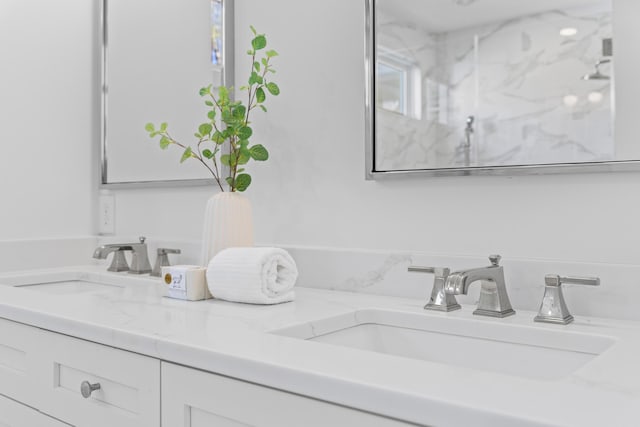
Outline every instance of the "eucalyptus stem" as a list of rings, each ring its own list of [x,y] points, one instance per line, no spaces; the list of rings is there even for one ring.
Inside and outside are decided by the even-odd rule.
[[[229,95],[234,89],[224,86],[218,87],[216,96],[212,85],[199,89],[200,96],[208,98],[204,101],[209,109],[207,113],[208,121],[200,125],[195,135],[197,139],[195,150],[190,146],[181,143],[170,136],[167,130],[167,123],[161,123],[157,129],[151,122],[144,126],[150,137],[160,136],[160,148],[165,149],[174,144],[183,149],[181,163],[190,158],[194,158],[204,165],[214,178],[221,191],[224,191],[221,171],[218,166],[218,161],[229,168],[228,173],[224,178],[231,191],[245,191],[251,183],[251,176],[244,172],[244,167],[240,168],[251,160],[258,161],[266,161],[270,155],[262,144],[251,144],[250,139],[253,134],[249,119],[251,110],[258,106],[265,111],[264,103],[267,97],[267,92],[272,96],[279,96],[280,90],[275,82],[267,81],[268,72],[275,72],[270,63],[271,58],[279,55],[275,50],[266,50],[260,59],[257,54],[267,47],[266,35],[260,34],[251,26],[252,33],[251,48],[247,52],[251,59],[251,68],[247,86],[241,86],[240,91],[246,90],[248,98],[246,105],[239,101],[233,101]],[[226,142],[229,146],[228,155],[222,148]],[[212,148],[202,148],[205,143],[210,144]],[[206,160],[211,160],[212,168]]]

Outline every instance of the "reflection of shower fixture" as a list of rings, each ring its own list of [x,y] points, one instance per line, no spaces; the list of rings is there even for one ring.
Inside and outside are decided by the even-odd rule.
[[[470,144],[469,139],[470,135],[474,132],[473,124],[475,119],[473,115],[471,115],[467,117],[466,122],[465,133],[467,137],[467,143]]]
[[[612,61],[609,59],[601,59],[595,63],[595,70],[593,73],[589,73],[583,76],[582,77],[583,80],[610,80],[610,76],[603,74],[600,70],[600,66],[604,64],[610,63]]]
[[[474,132],[474,128],[473,126],[475,118],[473,115],[469,115],[466,120],[466,124],[464,132],[465,132],[465,140],[462,147],[464,155],[464,166],[470,166],[471,156],[471,136]]]

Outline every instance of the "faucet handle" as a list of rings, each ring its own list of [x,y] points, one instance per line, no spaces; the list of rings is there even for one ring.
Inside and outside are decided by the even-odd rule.
[[[489,256],[489,259],[493,267],[494,266],[498,267],[501,260],[501,255],[495,254]]]
[[[550,286],[560,287],[564,283],[569,284],[573,284],[593,286],[600,286],[600,279],[597,277],[588,277],[566,276],[562,276],[549,274],[545,276],[545,286],[549,287]]]
[[[562,290],[562,283],[595,286],[600,286],[600,279],[597,277],[588,277],[562,276],[550,274],[545,276],[545,290],[538,314],[533,320],[537,322],[541,322],[559,324],[567,324],[572,322],[574,318],[570,313],[566,305]]]
[[[456,310],[461,308],[454,296],[446,293],[445,290],[445,285],[446,279],[451,272],[449,268],[441,267],[408,266],[408,272],[418,272],[434,274],[434,280],[431,294],[429,302],[424,307],[424,309],[429,310],[442,311],[447,312]]]
[[[142,244],[144,244],[146,240],[146,237],[144,236],[139,236],[139,242]]]
[[[157,248],[157,255],[155,263],[150,275],[156,277],[160,277],[162,267],[170,265],[168,254],[181,254],[181,249]]]
[[[436,267],[411,266],[409,266],[408,269],[409,272],[417,272],[428,273],[433,274],[438,277],[442,277],[446,278],[450,273],[450,268]]]

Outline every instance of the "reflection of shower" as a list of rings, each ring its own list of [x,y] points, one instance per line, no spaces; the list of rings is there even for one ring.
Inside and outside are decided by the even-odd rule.
[[[471,137],[474,132],[474,128],[473,126],[475,118],[473,115],[469,115],[466,120],[466,124],[464,132],[465,132],[465,140],[463,144],[465,166],[470,166]]]
[[[604,74],[600,71],[600,67],[602,64],[606,64],[611,62],[611,60],[609,59],[601,59],[595,63],[595,70],[593,73],[589,73],[583,76],[582,77],[583,80],[610,80],[610,76]]]

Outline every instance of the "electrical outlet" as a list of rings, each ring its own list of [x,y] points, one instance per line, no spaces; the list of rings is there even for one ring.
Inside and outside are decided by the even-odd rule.
[[[98,229],[98,233],[102,235],[115,234],[115,197],[113,193],[109,192],[101,192],[99,199],[99,209],[98,214],[99,220]]]

